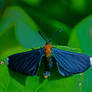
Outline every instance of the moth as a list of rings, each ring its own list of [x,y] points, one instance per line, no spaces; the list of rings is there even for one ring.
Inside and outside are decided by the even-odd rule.
[[[92,58],[87,55],[82,54],[78,53],[72,52],[67,51],[56,48],[51,45],[51,41],[62,31],[64,30],[62,29],[58,31],[57,31],[55,35],[48,41],[45,37],[41,32],[39,32],[41,36],[46,42],[46,45],[45,43],[44,47],[37,49],[33,49],[30,51],[19,53],[12,55],[8,57],[8,67],[13,70],[17,72],[18,72],[28,75],[32,76],[36,75],[39,69],[42,59],[42,58],[44,54],[46,58],[46,62],[48,63],[45,64],[46,68],[43,75],[45,77],[43,78],[48,78],[50,75],[50,70],[53,66],[52,55],[53,55],[56,61],[56,63],[59,73],[63,76],[70,76],[75,74],[84,72],[85,71],[91,66]]]

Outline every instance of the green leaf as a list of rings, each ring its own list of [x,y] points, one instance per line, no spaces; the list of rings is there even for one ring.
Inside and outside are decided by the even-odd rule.
[[[5,12],[4,13],[4,14],[0,23],[1,24],[0,31],[1,32],[2,32],[7,29],[7,27],[11,25],[11,24],[14,25],[14,30],[13,30],[15,33],[15,35],[20,44],[25,48],[32,48],[37,47],[44,46],[45,42],[42,38],[38,33],[37,30],[38,32],[38,28],[37,26],[32,19],[32,18],[29,17],[21,8],[17,7],[11,7],[7,8]],[[12,36],[12,35],[13,34],[9,35]]]
[[[0,33],[0,57],[3,56],[4,56],[8,53],[12,52],[14,50],[19,49],[23,49],[23,48],[17,39],[15,33],[14,29],[14,25],[9,25],[6,29],[1,32]],[[7,52],[7,53],[6,54],[6,52]]]
[[[73,49],[73,47],[76,48],[80,48],[82,52],[82,53],[87,54],[87,55],[92,56],[92,15],[89,16],[76,25],[75,28],[74,28],[72,33],[71,36],[69,43],[69,47],[70,45]],[[92,77],[91,79],[92,73],[92,67],[90,68],[84,73],[84,77],[83,86],[82,92],[91,92],[92,90],[92,86],[91,88],[92,82]]]
[[[44,35],[49,39],[51,39],[54,34],[59,30],[63,28],[64,28],[64,32],[63,30],[52,42],[53,44],[57,44],[60,45],[58,44],[62,45],[60,44],[67,45],[71,32],[71,28],[70,28],[66,25],[60,22],[49,18],[45,16],[37,11],[36,12],[33,8],[31,11],[31,13],[28,9],[27,11],[29,12],[30,16],[32,16],[32,17],[39,26]]]
[[[0,11],[4,8],[6,0],[0,0]]]
[[[69,42],[69,46],[76,48],[80,48],[84,54],[86,54],[90,56],[92,56],[92,16],[90,16],[86,18],[77,25],[75,27],[72,32],[71,37]]]
[[[84,0],[71,0],[71,8],[75,11],[79,13],[84,13],[86,8],[86,1]]]
[[[42,0],[20,0],[25,3],[26,3],[31,6],[36,6],[40,5],[41,1]]]

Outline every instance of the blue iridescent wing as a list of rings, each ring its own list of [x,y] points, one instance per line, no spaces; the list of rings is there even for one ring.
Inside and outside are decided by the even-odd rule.
[[[54,56],[57,62],[56,61],[58,69],[60,74],[64,76],[69,76],[77,73],[81,73],[85,71],[91,66],[90,61],[90,57],[86,55],[78,53],[71,52],[62,50],[61,49],[53,48],[52,49],[52,53]]]
[[[8,67],[17,72],[21,72],[21,73],[33,76],[36,75],[37,72],[41,62],[42,57],[44,53],[44,48],[39,48],[41,49],[38,49],[30,51],[17,54],[16,54],[9,56],[9,62]]]

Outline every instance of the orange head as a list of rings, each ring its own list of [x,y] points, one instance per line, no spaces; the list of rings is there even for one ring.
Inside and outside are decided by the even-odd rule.
[[[46,43],[45,48],[45,54],[48,58],[49,57],[51,53],[51,49],[52,47],[50,43]]]

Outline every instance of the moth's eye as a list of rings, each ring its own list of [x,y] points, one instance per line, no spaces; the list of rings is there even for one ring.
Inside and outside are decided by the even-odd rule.
[[[90,57],[90,62],[92,66],[92,57]]]

